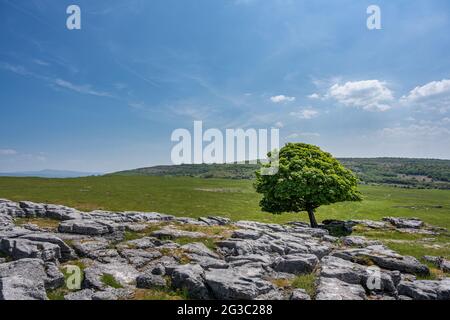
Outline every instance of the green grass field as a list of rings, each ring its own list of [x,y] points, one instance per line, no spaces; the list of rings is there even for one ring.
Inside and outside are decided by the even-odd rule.
[[[255,192],[250,180],[209,179],[182,177],[120,176],[103,176],[71,179],[13,178],[5,177],[0,179],[0,197],[16,201],[25,200],[66,205],[86,211],[98,209],[117,211],[154,211],[178,216],[195,217],[210,215],[219,215],[228,217],[234,220],[252,220],[265,222],[284,223],[290,221],[308,221],[305,213],[276,215],[261,212],[258,205],[260,197]],[[362,202],[349,202],[320,207],[317,214],[318,221],[330,218],[346,220],[351,219],[364,219],[379,220],[385,216],[417,217],[430,224],[450,229],[450,190],[432,190],[406,189],[383,186],[359,186],[364,198]],[[412,255],[422,260],[423,255],[439,255],[450,258],[450,240],[448,235],[436,237],[404,234],[396,232],[357,231],[354,233],[380,240],[393,249],[403,254]]]
[[[258,205],[259,197],[253,189],[251,180],[206,179],[183,177],[156,177],[104,176],[70,179],[13,178],[5,177],[0,179],[0,197],[12,200],[28,200],[38,202],[61,204],[87,211],[98,209],[117,211],[133,210],[146,211],[153,211],[181,216],[194,217],[209,215],[220,215],[236,220],[244,219],[280,223],[296,220],[307,221],[306,214],[294,214],[274,215],[261,212]],[[318,221],[328,218],[345,219],[371,219],[378,220],[386,216],[417,217],[433,225],[450,228],[450,190],[433,190],[405,189],[382,186],[361,186],[360,189],[364,196],[364,201],[356,203],[342,203],[323,207],[318,210]]]

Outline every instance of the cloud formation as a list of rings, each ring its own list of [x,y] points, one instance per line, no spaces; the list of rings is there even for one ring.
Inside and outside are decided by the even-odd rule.
[[[319,112],[309,107],[308,108],[302,109],[298,111],[292,112],[288,115],[301,119],[311,119],[317,117],[319,114]]]
[[[371,111],[385,111],[391,109],[391,103],[394,99],[393,93],[387,86],[386,82],[378,80],[365,80],[361,81],[347,82],[343,85],[335,84],[330,87],[324,97],[326,99],[332,99],[343,105]]]
[[[269,99],[274,103],[279,103],[288,102],[292,102],[296,100],[296,98],[295,97],[291,97],[283,95],[276,95],[278,96],[273,96]]]

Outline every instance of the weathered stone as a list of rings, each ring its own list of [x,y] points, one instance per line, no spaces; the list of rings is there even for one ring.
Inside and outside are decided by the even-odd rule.
[[[76,255],[73,249],[69,246],[62,240],[56,236],[52,234],[48,233],[33,233],[31,234],[27,234],[20,237],[22,239],[27,239],[32,241],[52,243],[58,245],[60,249],[61,255],[61,259],[64,261],[72,260],[76,258]]]
[[[175,229],[168,227],[163,228],[163,229],[152,232],[152,236],[162,239],[166,238],[168,239],[185,238],[183,237],[196,239],[201,238],[207,238],[209,237],[205,234],[200,232],[194,232]]]
[[[349,236],[342,238],[342,243],[347,246],[355,247],[359,247],[361,248],[374,245],[378,245],[382,244],[379,241],[369,240],[364,237],[360,236]]]
[[[25,213],[19,205],[18,203],[4,199],[0,199],[0,215],[5,215],[9,216],[13,218],[20,217],[24,217]]]
[[[320,228],[328,230],[329,234],[333,236],[346,236],[350,235],[353,231],[353,228],[354,224],[350,221],[328,220],[324,220],[321,225],[319,225]]]
[[[318,284],[317,291],[316,300],[365,300],[366,296],[364,288],[360,285],[356,284],[349,284],[335,278],[331,278],[321,277]]]
[[[251,254],[249,255],[230,256],[226,258],[227,262],[232,266],[237,267],[248,264],[259,264],[264,266],[268,266],[272,264],[273,260],[270,256],[266,255],[255,254]]]
[[[289,300],[311,300],[311,299],[310,295],[306,293],[307,292],[303,289],[297,289],[293,290],[289,298]]]
[[[68,220],[60,223],[58,228],[59,232],[65,233],[69,233],[89,235],[93,235],[93,236],[106,234],[124,230],[124,226],[121,226],[115,223],[103,221],[93,220]]]
[[[375,229],[384,229],[389,228],[388,224],[385,222],[381,221],[363,220],[352,220],[350,221],[356,225],[361,225],[368,228]]]
[[[199,221],[206,223],[206,224],[211,226],[216,225],[221,225],[219,226],[227,225],[231,223],[231,220],[227,218],[223,217],[213,216],[209,216],[206,218],[203,217],[199,218]]]
[[[429,275],[429,271],[428,267],[419,262],[416,258],[409,256],[402,256],[387,248],[381,245],[374,245],[364,248],[360,248],[340,250],[336,251],[332,255],[348,260],[356,262],[362,262],[369,261],[377,265],[382,268],[390,270],[397,270],[401,272],[425,275]]]
[[[150,273],[146,273],[139,275],[136,279],[136,284],[137,288],[149,289],[157,287],[165,287],[166,285],[166,281],[161,275],[157,275]]]
[[[83,286],[86,288],[92,288],[98,290],[104,290],[108,287],[102,280],[103,275],[109,275],[113,276],[115,280],[119,283],[124,286],[128,285],[136,280],[140,273],[132,266],[126,263],[122,262],[103,263],[93,262],[89,267],[84,270],[84,279]]]
[[[276,289],[271,283],[261,278],[262,274],[261,269],[246,268],[233,268],[221,270],[212,270],[205,272],[205,281],[210,289],[214,298],[228,300],[242,299],[246,300],[253,299],[261,295],[266,294]]]
[[[141,268],[147,264],[151,261],[158,258],[162,256],[160,252],[156,250],[150,251],[139,249],[125,249],[120,252],[120,255],[126,259],[130,263],[136,267]]]
[[[208,290],[204,282],[204,270],[198,265],[189,264],[187,265],[182,265],[174,268],[174,269],[171,273],[172,280],[172,284],[175,288],[187,291],[190,298],[197,299],[209,299],[210,295]]]
[[[442,280],[418,280],[410,282],[404,281],[400,282],[398,286],[398,291],[400,295],[407,296],[416,300],[450,300],[450,278],[446,278]]]
[[[210,256],[208,257],[219,259],[219,255],[210,249],[204,244],[200,242],[197,242],[193,243],[189,243],[180,247],[180,248],[186,252],[194,254],[201,256]]]
[[[233,238],[244,239],[250,239],[255,240],[261,237],[261,232],[260,232],[256,230],[240,229],[234,231],[231,237]]]
[[[25,239],[2,239],[0,242],[0,251],[1,251],[10,256],[15,260],[27,258],[36,258],[41,259],[44,261],[51,261],[60,259],[61,257],[60,247],[56,244],[45,242],[41,242],[33,241]]]
[[[0,300],[47,300],[47,297],[45,289],[45,280],[47,277],[42,260],[36,259],[21,259],[21,260],[0,264]]]
[[[417,218],[402,218],[390,217],[386,217],[381,220],[388,222],[394,226],[398,228],[402,228],[419,229],[423,227],[424,225],[423,221]]]
[[[450,261],[442,257],[428,256],[424,256],[424,259],[429,262],[434,264],[434,265],[440,269],[445,272],[450,273]]]
[[[55,219],[63,221],[65,220],[69,220],[82,219],[82,213],[72,208],[67,207],[58,205],[47,204],[46,206],[45,204],[45,211],[46,209],[45,216],[48,218]]]
[[[65,301],[66,300],[81,301],[88,300],[92,300],[92,296],[94,295],[94,291],[91,289],[85,289],[78,291],[69,293],[64,296]]]
[[[276,259],[272,265],[273,269],[279,272],[282,272],[296,274],[302,274],[311,273],[318,264],[318,259],[315,255],[309,254],[297,254],[295,255],[289,255],[282,257]]]
[[[45,263],[45,271],[47,275],[46,279],[45,280],[45,287],[48,289],[55,289],[63,286],[65,282],[65,278],[63,273],[61,272],[56,264],[52,262],[49,262]]]
[[[390,273],[383,271],[376,267],[366,267],[337,257],[327,256],[322,259],[322,262],[320,276],[327,278],[334,278],[350,284],[360,284],[369,291],[376,291],[392,293],[396,294],[396,285],[400,281],[399,274]]]

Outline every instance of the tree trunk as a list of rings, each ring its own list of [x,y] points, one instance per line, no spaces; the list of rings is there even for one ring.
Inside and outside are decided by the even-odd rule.
[[[310,224],[312,228],[318,228],[318,226],[315,216],[314,212],[314,208],[313,207],[309,207],[307,210],[309,216]]]

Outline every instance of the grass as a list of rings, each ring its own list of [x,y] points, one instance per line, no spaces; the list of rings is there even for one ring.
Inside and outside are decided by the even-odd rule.
[[[123,286],[117,281],[113,275],[105,273],[105,274],[102,275],[100,280],[104,285],[117,289],[123,288]]]
[[[252,181],[246,180],[209,179],[183,177],[155,177],[104,176],[66,179],[0,177],[0,197],[16,201],[27,200],[38,202],[61,204],[87,211],[98,209],[117,211],[129,210],[152,211],[188,217],[196,217],[212,215],[218,215],[237,220],[245,219],[265,222],[282,223],[290,221],[307,221],[307,214],[294,214],[274,215],[261,212],[258,204],[261,197],[253,190]],[[431,224],[450,229],[450,190],[430,190],[406,189],[383,186],[367,186],[361,185],[360,189],[364,197],[362,202],[346,202],[318,208],[317,217],[319,221],[327,218],[344,219],[367,219],[378,220],[386,216],[409,217],[418,217]],[[204,191],[212,188],[218,192]],[[239,190],[239,192],[230,192],[230,190]],[[227,192],[219,192],[223,188]]]
[[[60,221],[55,219],[43,218],[16,218],[14,221],[15,224],[19,226],[21,225],[28,224],[33,224],[41,228],[55,230],[58,228]]]
[[[170,289],[137,289],[134,293],[133,301],[134,300],[187,300],[188,296],[186,292],[184,291],[170,291]]]
[[[308,221],[306,213],[275,215],[261,212],[259,206],[260,196],[254,192],[251,180],[207,179],[185,177],[103,176],[68,179],[18,178],[8,177],[0,177],[0,197],[16,201],[25,200],[66,205],[87,211],[98,209],[117,211],[152,211],[193,218],[212,215],[224,216],[235,220],[250,220],[274,223],[285,223],[291,221]],[[353,219],[381,220],[385,216],[406,217],[417,217],[429,224],[450,229],[450,190],[407,189],[384,186],[373,186],[361,185],[359,188],[365,200],[359,202],[344,202],[319,208],[316,215],[318,221],[331,218],[344,220]],[[398,232],[380,232],[369,230],[363,230],[356,233],[376,239],[380,239],[394,250],[420,258],[425,254],[441,255],[450,258],[450,250],[448,245],[439,248],[430,246],[434,244],[440,245],[449,243],[449,238],[437,237],[431,242],[423,240],[432,236],[402,234]],[[206,233],[211,236],[224,235],[233,231],[222,227],[209,227],[193,226],[185,227],[175,226],[188,231],[197,231]],[[161,225],[150,225],[148,230],[141,232],[128,231],[125,236],[131,240],[149,234]],[[414,241],[413,244],[398,243],[392,240]],[[55,227],[57,221],[44,221],[50,226]],[[177,240],[187,243],[188,239]]]
[[[292,282],[292,287],[300,289],[304,289],[312,298],[315,294],[316,290],[316,280],[317,276],[313,273],[309,274],[301,275],[296,276]]]

